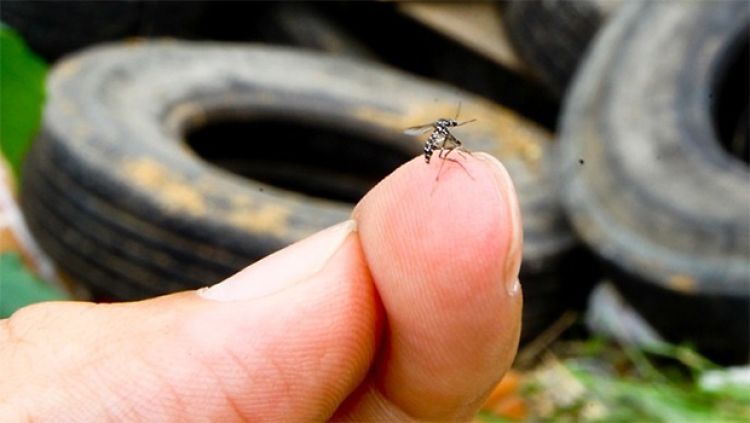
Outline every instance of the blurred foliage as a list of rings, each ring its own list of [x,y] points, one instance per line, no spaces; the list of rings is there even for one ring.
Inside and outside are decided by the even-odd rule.
[[[44,83],[47,70],[47,65],[27,48],[24,42],[10,27],[0,24],[0,150],[17,179],[20,175],[22,161],[40,125],[44,98]],[[19,254],[10,252],[0,254],[0,318],[7,317],[20,307],[37,302],[52,300],[67,299],[66,295],[35,277],[24,265]]]
[[[0,255],[0,318],[6,318],[19,308],[36,302],[67,299],[67,296],[34,276],[25,268],[19,254],[15,253],[4,253]]]
[[[646,349],[623,347],[601,339],[594,338],[586,341],[560,342],[538,367],[525,373],[521,391],[532,412],[527,421],[542,422],[744,422],[750,421],[750,385],[747,381],[709,385],[703,382],[707,374],[732,381],[732,373],[748,372],[747,368],[722,368],[712,363],[687,346],[662,345]],[[487,414],[480,414],[478,421],[498,423],[512,421]]]
[[[47,65],[27,48],[22,39],[8,27],[0,24],[0,149],[13,170],[16,177],[20,176],[20,170],[22,161],[40,124],[44,97],[44,82],[47,69]]]

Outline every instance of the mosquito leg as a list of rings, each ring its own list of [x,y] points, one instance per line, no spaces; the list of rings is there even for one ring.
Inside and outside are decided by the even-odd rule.
[[[438,155],[439,158],[443,160],[441,160],[441,164],[440,166],[437,174],[435,180],[437,182],[442,171],[442,169],[445,163],[445,158],[444,154],[446,150],[441,149]]]
[[[436,181],[438,181],[443,167],[446,160],[456,162],[455,160],[448,158],[448,155],[457,147],[447,148],[449,149],[441,148],[440,150],[438,156],[442,160],[438,172],[436,176]]]
[[[438,156],[442,159],[441,165],[436,176],[436,181],[438,181],[445,161],[450,161],[456,163],[463,168],[463,169],[472,180],[476,180],[474,178],[465,166],[459,161],[455,159],[448,157],[451,152],[456,151],[460,154],[460,151],[458,151],[459,146],[448,149],[441,150]]]
[[[457,153],[462,156],[463,159],[466,160],[466,155],[472,156],[472,155],[471,151],[468,150],[461,146],[460,146],[456,148]]]
[[[447,160],[455,163],[462,167],[462,168],[466,173],[472,180],[476,180],[475,179],[465,166],[464,164],[463,164],[459,161],[452,158],[447,158],[447,157],[443,160]]]

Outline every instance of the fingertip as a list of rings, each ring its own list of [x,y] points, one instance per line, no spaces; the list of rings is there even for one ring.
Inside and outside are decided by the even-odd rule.
[[[521,294],[517,281],[520,262],[520,242],[520,214],[513,210],[518,205],[512,185],[494,163],[488,164],[485,155],[476,154],[456,159],[459,163],[437,159],[426,165],[420,157],[408,162],[375,187],[358,205],[355,212],[364,253],[387,316],[389,338],[377,373],[384,395],[412,415],[428,418],[442,418],[472,402],[493,384],[510,365],[515,354],[520,330]]]
[[[405,164],[368,193],[356,207],[352,217],[358,221],[364,250],[373,274],[384,273],[380,279],[392,279],[395,274],[431,279],[447,272],[452,277],[462,276],[479,284],[486,281],[494,285],[500,279],[509,296],[515,291],[513,282],[518,278],[523,242],[520,211],[513,183],[503,165],[487,154],[479,152],[462,159],[460,164],[435,160],[428,165],[419,157]],[[439,173],[440,179],[434,180]]]

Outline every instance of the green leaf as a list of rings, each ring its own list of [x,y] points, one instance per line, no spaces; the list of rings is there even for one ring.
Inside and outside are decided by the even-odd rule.
[[[32,275],[24,266],[19,254],[15,253],[4,253],[0,255],[0,318],[5,318],[9,316],[18,309],[27,305],[38,302],[54,300],[60,300],[69,299],[66,295]]]
[[[44,84],[47,67],[45,63],[28,49],[21,38],[8,27],[3,25],[0,29],[0,150],[9,163],[16,176],[20,176],[21,163],[41,123],[42,109],[45,95]]]

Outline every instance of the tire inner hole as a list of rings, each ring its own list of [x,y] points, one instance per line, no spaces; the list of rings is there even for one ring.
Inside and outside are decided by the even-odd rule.
[[[722,146],[726,152],[750,165],[750,132],[748,121],[750,111],[748,107],[749,102],[748,93],[750,89],[748,82],[750,54],[750,42],[746,39],[747,29],[730,50],[729,58],[723,70],[719,72],[714,84],[716,94],[712,107],[714,125],[719,137]]]
[[[404,138],[403,146],[394,142],[395,136],[388,137],[385,132],[380,136],[364,131],[349,130],[320,124],[282,119],[264,118],[256,120],[217,120],[188,130],[184,135],[187,145],[197,154],[209,163],[241,176],[287,190],[331,200],[355,203],[382,178],[419,153],[419,145]]]

